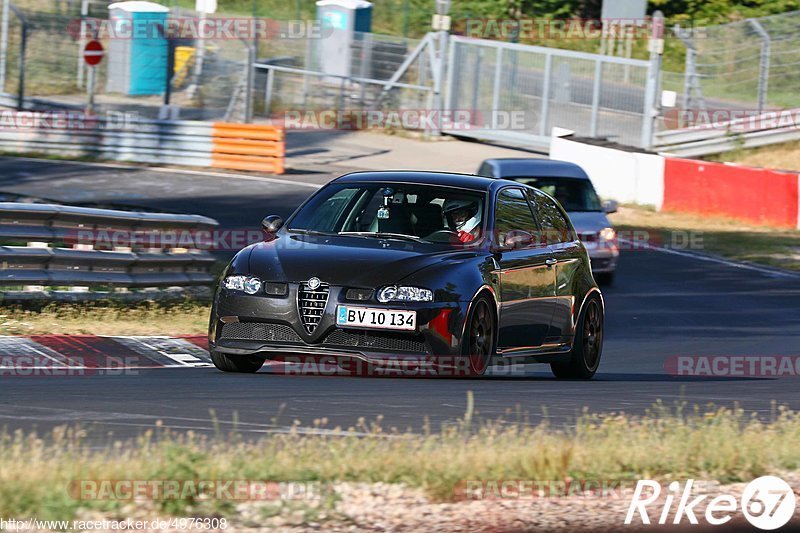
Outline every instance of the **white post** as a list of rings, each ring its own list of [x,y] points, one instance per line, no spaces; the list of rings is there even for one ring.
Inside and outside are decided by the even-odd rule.
[[[96,70],[96,66],[88,66],[88,102],[85,115],[92,116],[94,113],[94,101]]]
[[[203,36],[204,32],[199,32],[197,42],[197,47],[195,51],[195,61],[194,84],[199,88],[201,81],[205,51],[205,45]],[[199,28],[205,28],[205,20],[207,17],[207,13],[201,10],[199,18]]]
[[[8,42],[9,20],[10,11],[9,10],[10,0],[3,0],[2,13],[2,20],[0,23],[0,92],[4,92],[5,88],[7,64]]]
[[[81,19],[79,29],[79,36],[77,76],[77,87],[80,88],[84,86],[85,63],[83,57],[83,52],[87,41],[85,36],[86,30],[86,25],[85,20],[89,12],[89,0],[81,0]]]

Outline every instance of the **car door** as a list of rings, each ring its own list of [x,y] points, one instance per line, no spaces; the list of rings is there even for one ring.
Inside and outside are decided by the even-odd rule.
[[[527,193],[532,204],[537,221],[540,225],[552,257],[555,261],[555,294],[551,327],[547,338],[547,342],[568,342],[568,338],[572,333],[573,307],[575,303],[574,279],[579,272],[584,252],[581,247],[576,234],[565,212],[554,199],[538,190],[529,189]]]
[[[500,304],[498,348],[502,351],[537,347],[542,345],[548,335],[553,311],[555,288],[555,271],[551,264],[551,251],[547,245],[536,238],[540,232],[522,188],[506,187],[498,192],[495,205],[494,234],[495,242],[502,246],[510,232],[514,235],[521,231],[526,232],[533,236],[533,240],[512,249],[503,249],[495,256],[499,267]]]

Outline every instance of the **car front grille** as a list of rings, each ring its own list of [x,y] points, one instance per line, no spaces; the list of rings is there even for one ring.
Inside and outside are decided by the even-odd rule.
[[[428,353],[427,345],[423,340],[412,338],[407,334],[377,333],[353,332],[341,330],[334,330],[324,338],[323,344],[335,346],[347,346],[359,348],[364,348],[382,351],[420,353]]]
[[[427,345],[420,335],[412,336],[406,333],[373,332],[357,332],[336,329],[325,336],[320,345],[330,347],[353,348],[389,352],[424,354],[429,353]],[[306,344],[295,330],[290,326],[283,324],[279,324],[255,322],[236,322],[224,324],[219,338],[298,344]]]
[[[302,340],[296,331],[288,325],[267,323],[247,322],[224,323],[221,334],[221,338],[248,340],[300,343]]]
[[[310,334],[315,330],[322,318],[329,294],[331,288],[326,284],[322,284],[316,289],[311,289],[307,283],[300,283],[298,290],[298,310],[301,321],[306,330]]]

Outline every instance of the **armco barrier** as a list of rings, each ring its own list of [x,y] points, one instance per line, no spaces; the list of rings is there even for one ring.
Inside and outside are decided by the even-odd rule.
[[[800,115],[800,109],[788,109],[790,110],[772,111],[715,122],[713,115],[736,116],[737,110],[721,110],[706,112],[698,110],[693,113],[697,119],[705,118],[707,122],[695,126],[661,130],[654,135],[654,150],[679,157],[695,157],[721,153],[735,149],[752,148],[800,140],[800,129],[796,120]],[[674,127],[680,114],[677,109],[666,118],[666,125]]]
[[[20,153],[41,153],[72,157],[94,157],[116,161],[179,165],[283,173],[285,152],[283,130],[274,126],[260,125],[198,122],[194,121],[155,121],[136,119],[108,121],[98,117],[86,117],[82,114],[54,112],[45,113],[23,111],[19,112],[6,110],[0,113],[0,151]]]
[[[624,202],[652,205],[661,210],[723,216],[763,225],[800,229],[800,176],[796,173],[785,172],[734,165],[676,158],[665,155],[636,153],[554,136],[551,142],[550,158],[578,163],[586,170],[599,194],[604,197]]]
[[[94,299],[114,293],[121,297],[132,298],[128,290],[211,285],[215,278],[209,270],[215,260],[208,252],[195,248],[182,248],[189,239],[178,239],[177,236],[200,231],[210,232],[219,224],[214,220],[203,216],[132,212],[56,205],[0,202],[0,283],[3,300],[58,299]]]
[[[701,161],[671,158],[667,157],[665,162],[663,210],[687,212],[703,215],[720,215],[772,226],[793,228],[798,227],[798,174]]]

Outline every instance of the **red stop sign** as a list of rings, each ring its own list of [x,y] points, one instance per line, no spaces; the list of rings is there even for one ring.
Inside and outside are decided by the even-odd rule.
[[[94,66],[100,63],[104,56],[104,49],[101,43],[95,39],[86,43],[83,53],[84,60],[89,66]]]

